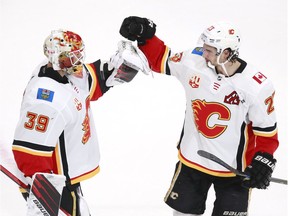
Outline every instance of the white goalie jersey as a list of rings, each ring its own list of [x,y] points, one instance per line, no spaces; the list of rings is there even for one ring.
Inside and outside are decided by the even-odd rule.
[[[31,176],[36,172],[44,172],[65,175],[68,184],[74,184],[93,176],[99,171],[99,162],[100,156],[96,130],[92,113],[90,106],[90,101],[95,100],[102,96],[109,88],[105,84],[106,80],[102,80],[99,72],[100,60],[90,64],[86,64],[82,74],[61,77],[58,73],[51,68],[47,68],[45,64],[40,65],[35,71],[25,90],[21,108],[20,119],[16,128],[12,147],[15,159],[19,169],[27,176]]]

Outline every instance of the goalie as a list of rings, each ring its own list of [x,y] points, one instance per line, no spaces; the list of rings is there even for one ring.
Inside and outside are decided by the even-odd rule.
[[[133,59],[138,56],[137,50],[126,42],[124,47],[121,41],[115,55],[108,61],[98,60],[89,64],[84,64],[85,54],[85,47],[82,38],[74,32],[63,30],[54,30],[47,38],[44,43],[44,53],[47,59],[36,68],[24,92],[19,121],[16,128],[12,148],[15,160],[18,167],[29,181],[30,191],[23,194],[27,201],[28,207],[28,215],[90,215],[89,210],[81,192],[80,182],[96,175],[99,171],[99,150],[96,130],[90,105],[90,101],[95,101],[104,95],[112,86],[129,82],[134,78],[139,69],[145,71],[142,62],[133,60],[133,64],[129,63],[129,58]]]

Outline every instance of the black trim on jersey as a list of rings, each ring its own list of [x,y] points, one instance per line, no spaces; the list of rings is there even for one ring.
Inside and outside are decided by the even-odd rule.
[[[237,73],[242,73],[246,67],[247,65],[247,63],[243,60],[239,58],[237,58],[237,60],[240,64],[239,68],[235,71],[235,73],[230,76],[229,77],[235,76],[233,75]],[[215,70],[218,75],[219,73],[215,67]]]
[[[171,54],[171,50],[169,50],[168,57],[166,61],[166,69],[165,73],[168,75],[172,75],[171,74],[170,68],[168,64],[168,59],[169,59]]]
[[[178,141],[177,148],[179,151],[180,147],[184,134],[184,131],[185,119],[183,125],[182,130],[180,136],[179,143]]]
[[[23,141],[19,140],[13,140],[13,145],[21,146],[24,147],[35,150],[40,151],[46,152],[50,152],[54,151],[55,148],[54,147],[50,147],[37,144]]]
[[[264,128],[256,127],[252,127],[253,131],[254,130],[265,132],[269,132],[274,131],[277,127],[277,123],[275,123],[274,126]]]
[[[177,149],[179,150],[180,148],[180,144],[181,146],[182,139],[184,135],[184,127],[183,127],[181,132],[179,141],[177,145]]]
[[[67,186],[71,185],[70,181],[70,177],[68,173],[69,170],[68,166],[67,153],[66,155],[65,141],[64,130],[59,137],[59,142],[61,158],[62,159],[63,173],[66,177],[66,186]]]
[[[88,81],[89,89],[90,91],[92,84],[92,80],[93,82],[92,78],[91,74],[90,74],[88,69],[86,65],[84,63],[83,65],[88,75]]]
[[[239,58],[237,58],[237,61],[240,62],[241,65],[240,66],[236,71],[234,74],[237,73],[242,73],[246,67],[247,65],[247,63],[243,60]]]
[[[111,75],[113,71],[102,71],[100,70],[101,60],[96,60],[98,61],[91,63],[93,64],[95,68],[95,72],[97,79],[99,85],[102,93],[103,94],[109,90],[111,88],[107,86],[106,85],[106,81],[110,75]],[[89,79],[88,77],[89,83],[89,89],[90,89],[92,81],[92,78],[90,72],[89,75]],[[85,65],[85,69],[88,71],[89,71],[86,66]]]
[[[68,78],[65,76],[62,77],[60,74],[51,67],[47,67],[47,65],[45,65],[41,67],[39,72],[38,77],[47,77],[52,79],[60,83],[65,84],[69,83]]]
[[[243,122],[241,128],[241,133],[240,140],[237,152],[236,158],[237,166],[237,170],[242,170],[242,160],[244,151],[245,141],[246,143],[245,136],[245,129],[247,126],[245,122]]]

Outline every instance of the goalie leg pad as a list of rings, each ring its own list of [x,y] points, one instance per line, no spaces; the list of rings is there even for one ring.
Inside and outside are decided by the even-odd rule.
[[[30,191],[29,197],[27,200],[27,204],[28,208],[27,212],[27,216],[44,215],[50,215],[57,216],[59,211],[60,202],[63,188],[65,184],[65,176],[46,173],[35,173],[32,178],[32,185]]]

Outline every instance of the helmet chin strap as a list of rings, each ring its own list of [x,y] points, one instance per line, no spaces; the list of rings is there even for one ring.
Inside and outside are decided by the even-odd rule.
[[[221,63],[220,62],[220,57],[223,52],[222,50],[218,55],[217,58],[217,64],[221,66],[226,76],[230,77],[230,75],[229,75],[225,66],[225,64],[229,62],[235,54],[231,55],[225,62]]]
[[[225,66],[225,64],[227,64],[233,57],[236,53],[233,53],[225,62],[221,63],[220,62],[220,57],[224,50],[220,52],[217,57],[217,64],[221,66],[226,76],[230,77],[230,75],[229,75]]]
[[[217,64],[221,66],[224,72],[227,77],[230,77],[230,75],[229,75],[225,66],[226,62],[227,64],[235,54],[235,53],[228,58],[225,62],[221,63],[220,62],[220,57],[223,52],[222,50],[219,55],[217,57]],[[232,80],[228,79],[223,79],[233,88],[234,88],[237,93],[242,104],[245,104],[245,100],[242,95],[238,90],[234,84],[233,84]]]

